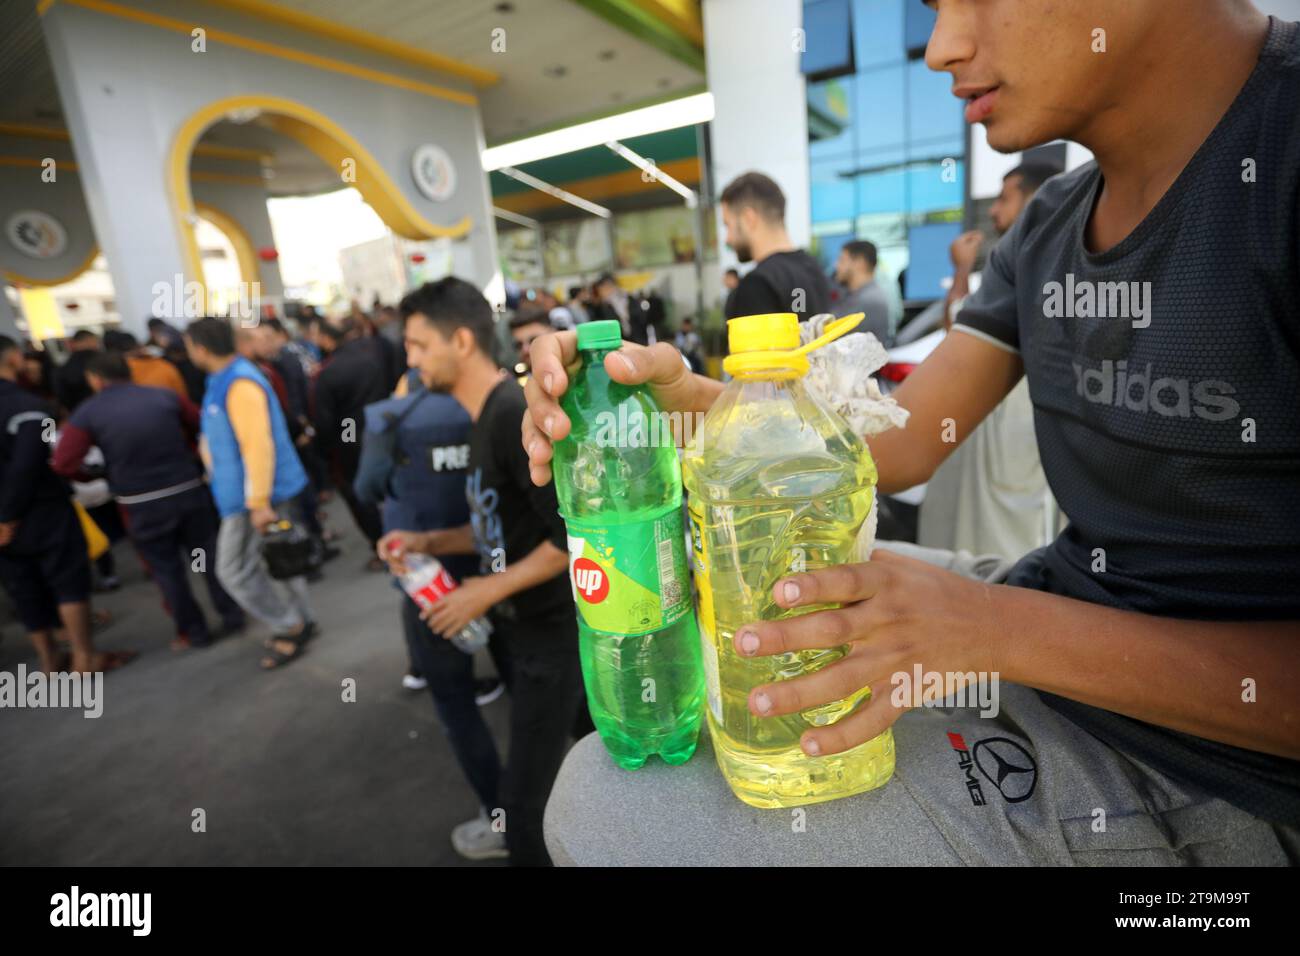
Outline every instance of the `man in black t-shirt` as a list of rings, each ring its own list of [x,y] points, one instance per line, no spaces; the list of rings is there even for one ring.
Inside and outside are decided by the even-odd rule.
[[[530,480],[527,456],[517,440],[525,406],[522,388],[493,358],[495,331],[491,307],[475,287],[452,276],[423,286],[402,299],[407,341],[416,355],[422,383],[457,399],[472,417],[466,489],[471,515],[470,524],[454,529],[396,536],[405,549],[437,555],[478,553],[481,575],[468,578],[424,615],[431,629],[449,639],[471,621],[487,614],[494,628],[489,648],[511,698],[509,758],[500,787],[500,803],[480,825],[503,830],[512,865],[548,865],[542,827],[543,811],[583,699],[575,610],[568,578],[567,532],[559,512],[554,486],[536,487]]]
[[[911,413],[908,425],[870,438],[882,493],[894,493],[922,482],[1024,376],[1028,383],[1044,472],[1070,523],[1054,542],[993,577],[948,553],[945,568],[880,549],[868,561],[778,579],[772,598],[784,610],[837,603],[843,607],[737,627],[733,649],[747,658],[850,643],[845,659],[813,674],[753,688],[748,707],[755,718],[797,713],[842,697],[846,687],[871,688],[872,698],[838,722],[805,730],[801,743],[809,757],[839,754],[894,728],[899,781],[861,798],[860,863],[1300,863],[1300,591],[1300,336],[1300,25],[1265,17],[1247,2],[1204,0],[1190,17],[1182,5],[1146,0],[1051,4],[1044,0],[941,1],[926,63],[952,75],[969,123],[984,123],[992,147],[1010,153],[1061,138],[1089,147],[1098,160],[1046,183],[992,252],[982,282],[949,335],[893,396]],[[536,481],[549,479],[550,441],[562,439],[571,427],[557,403],[575,343],[563,333],[535,344],[523,439]],[[686,372],[675,349],[661,344],[650,350],[625,346],[606,369],[624,384],[650,383],[663,410],[704,411],[722,386]],[[1001,680],[1001,710],[925,707],[898,677],[951,680],[982,674]]]
[[[785,198],[779,186],[762,173],[750,172],[737,177],[724,190],[720,198],[727,245],[735,252],[740,262],[756,262],[755,268],[742,278],[725,302],[726,319],[747,315],[794,312],[802,322],[811,316],[832,311],[829,281],[814,258],[793,244],[784,225]]]

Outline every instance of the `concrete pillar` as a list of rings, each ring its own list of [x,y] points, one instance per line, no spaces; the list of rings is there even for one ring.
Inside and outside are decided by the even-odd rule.
[[[142,75],[121,68],[122,47],[100,42],[93,30],[72,28],[67,8],[56,4],[43,17],[44,30],[94,232],[111,272],[122,327],[142,338],[147,336],[146,320],[152,316],[155,282],[171,283],[185,271],[169,200],[164,167],[172,129],[141,104],[150,100]]]
[[[715,191],[720,192],[733,177],[748,171],[758,171],[775,179],[786,196],[786,224],[793,242],[806,249],[810,241],[810,190],[805,85],[795,40],[802,23],[802,0],[764,0],[760,16],[751,0],[703,0],[703,10],[708,86],[715,100],[715,117],[711,127],[712,172]],[[734,254],[723,248],[723,269],[735,264]],[[718,235],[724,235],[719,208]]]

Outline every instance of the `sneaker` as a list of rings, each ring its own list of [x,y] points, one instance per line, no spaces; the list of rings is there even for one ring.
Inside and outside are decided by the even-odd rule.
[[[492,831],[492,822],[481,813],[478,817],[454,827],[451,834],[451,840],[453,847],[458,854],[467,859],[474,860],[503,859],[508,857],[504,833]]]
[[[414,691],[418,691],[426,689],[428,685],[427,680],[421,676],[414,675],[408,673],[402,677],[402,687],[407,690]]]
[[[498,678],[493,677],[489,678],[480,678],[475,680],[475,701],[478,706],[484,706],[498,699],[504,692],[504,683]]]

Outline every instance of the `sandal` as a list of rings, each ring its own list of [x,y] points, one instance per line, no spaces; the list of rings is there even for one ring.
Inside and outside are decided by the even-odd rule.
[[[314,620],[307,620],[304,629],[297,635],[272,635],[265,640],[263,646],[268,649],[272,648],[275,641],[286,641],[297,642],[304,645],[317,635],[318,628]]]
[[[261,664],[262,670],[270,670],[279,668],[291,662],[301,656],[305,645],[315,631],[314,622],[307,621],[299,634],[293,635],[276,635],[267,644],[267,656],[262,658]],[[293,650],[289,652],[284,651],[275,646],[278,642],[291,645]]]

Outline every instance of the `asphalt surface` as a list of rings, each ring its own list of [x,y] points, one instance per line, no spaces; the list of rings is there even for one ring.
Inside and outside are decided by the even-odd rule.
[[[171,651],[172,624],[127,540],[115,546],[121,590],[94,596],[94,607],[110,610],[113,621],[96,632],[96,648],[139,651],[139,658],[105,677],[102,717],[87,720],[78,709],[0,709],[0,865],[470,865],[454,854],[448,839],[452,826],[476,815],[477,807],[439,726],[429,694],[401,688],[408,661],[399,623],[399,597],[387,574],[364,571],[368,549],[338,501],[329,507],[345,553],[325,566],[325,578],[310,588],[320,633],[300,659],[272,673],[258,669],[266,632],[258,623],[204,650]],[[13,616],[0,614],[0,671],[35,670],[36,654]],[[484,709],[504,758],[508,697],[503,696]],[[219,623],[197,579],[193,588],[214,627]],[[354,679],[356,702],[343,702],[343,681]],[[483,653],[475,664],[481,674],[493,673]],[[194,832],[200,808],[207,831]]]

